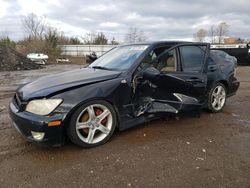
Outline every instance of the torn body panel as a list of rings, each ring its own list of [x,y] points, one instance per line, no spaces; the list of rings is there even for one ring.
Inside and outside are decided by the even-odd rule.
[[[202,101],[206,87],[206,82],[203,74],[198,74],[195,76],[192,74],[194,81],[188,75],[172,74],[162,74],[161,74],[145,80],[142,78],[140,82],[138,82],[135,91],[135,96],[134,100],[135,108],[135,116],[139,116],[146,113],[155,113],[159,112],[172,113],[177,113],[186,109],[195,109],[201,106],[200,101]],[[190,93],[193,93],[191,98]]]
[[[144,98],[143,101],[140,102],[140,106],[138,110],[135,112],[136,116],[141,116],[142,114],[149,113],[156,113],[160,112],[171,113],[177,114],[178,112],[183,111],[186,109],[193,109],[200,108],[201,106],[196,98],[177,93],[173,93],[173,97],[174,95],[176,98],[176,100],[158,100],[150,98]]]

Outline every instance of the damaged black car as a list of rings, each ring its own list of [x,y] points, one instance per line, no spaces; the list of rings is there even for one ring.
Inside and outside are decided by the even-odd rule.
[[[10,114],[15,128],[31,142],[53,146],[59,146],[63,144],[66,137],[76,144],[82,147],[93,147],[106,143],[111,137],[115,129],[124,130],[133,126],[170,114],[176,114],[181,112],[198,111],[202,108],[206,108],[213,112],[220,112],[225,105],[227,97],[234,95],[239,87],[239,83],[236,78],[236,65],[232,62],[226,62],[223,58],[219,60],[210,51],[210,45],[206,43],[197,43],[168,41],[125,45],[119,46],[107,52],[87,67],[44,77],[18,88],[10,106]]]

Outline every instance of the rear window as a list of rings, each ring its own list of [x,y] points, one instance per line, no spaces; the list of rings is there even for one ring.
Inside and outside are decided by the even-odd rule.
[[[210,58],[212,58],[215,62],[219,62],[224,60],[224,58],[223,57],[219,55],[218,51],[214,50],[211,50],[210,53]]]

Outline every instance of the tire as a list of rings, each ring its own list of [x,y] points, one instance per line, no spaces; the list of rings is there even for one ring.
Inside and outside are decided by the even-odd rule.
[[[209,110],[212,112],[216,113],[222,111],[222,110],[226,103],[226,97],[227,91],[225,85],[219,82],[215,84],[210,91],[208,97],[208,103],[207,105]]]
[[[74,113],[71,118],[70,123],[67,129],[67,134],[69,139],[75,144],[82,147],[87,148],[95,147],[103,144],[107,142],[112,136],[117,125],[117,118],[115,110],[111,104],[105,101],[101,100],[95,100],[86,103],[79,107]]]

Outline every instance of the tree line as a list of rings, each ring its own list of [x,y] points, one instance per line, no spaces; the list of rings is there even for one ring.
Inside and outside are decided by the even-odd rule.
[[[56,28],[50,26],[47,22],[46,17],[40,17],[32,13],[31,13],[21,19],[22,25],[26,33],[26,37],[16,42],[10,39],[7,35],[0,37],[0,44],[9,46],[13,48],[18,47],[18,51],[24,54],[35,52],[40,52],[47,53],[51,58],[56,57],[60,55],[60,49],[57,48],[58,45],[77,45],[81,44],[96,45],[108,45],[106,44],[116,45],[120,43],[113,37],[109,38],[102,32],[95,32],[93,31],[81,37],[67,37],[63,32],[59,32]],[[138,28],[129,28],[128,32],[123,39],[128,43],[139,42],[147,40],[145,33],[141,30],[136,29]]]
[[[225,22],[222,22],[217,25],[211,25],[209,29],[200,28],[195,34],[194,32],[194,40],[198,42],[204,42],[208,37],[212,44],[216,43],[220,44],[223,43],[224,36],[228,35],[230,26]]]
[[[198,29],[198,31],[197,32],[193,34],[194,41],[201,42],[208,41],[212,44],[223,44],[224,42],[224,38],[229,35],[230,27],[230,25],[229,24],[225,22],[222,22],[217,25],[211,25],[208,29],[202,28]],[[235,42],[238,43],[249,43],[249,39],[245,39],[237,38]]]
[[[59,45],[77,45],[81,44],[96,45],[108,45],[106,44],[116,45],[120,43],[113,37],[109,38],[102,32],[95,32],[93,31],[81,37],[70,37],[66,36],[63,32],[59,32],[56,28],[49,26],[46,20],[46,17],[40,17],[32,13],[26,16],[21,19],[23,27],[26,33],[26,37],[16,42],[11,40],[7,35],[0,37],[0,44],[9,46],[15,48],[15,46],[19,46],[18,52],[19,51],[24,54],[32,52],[42,52],[47,53],[51,57],[60,55],[60,50],[56,47]],[[194,40],[200,42],[208,41],[215,45],[215,43],[219,44],[223,43],[224,39],[229,33],[230,26],[226,22],[222,22],[217,25],[211,25],[208,29],[202,28],[198,29],[193,35]],[[124,42],[129,43],[142,42],[147,40],[148,38],[145,32],[134,27],[128,29],[128,30],[124,37]],[[239,38],[238,41],[240,43],[247,42]]]

